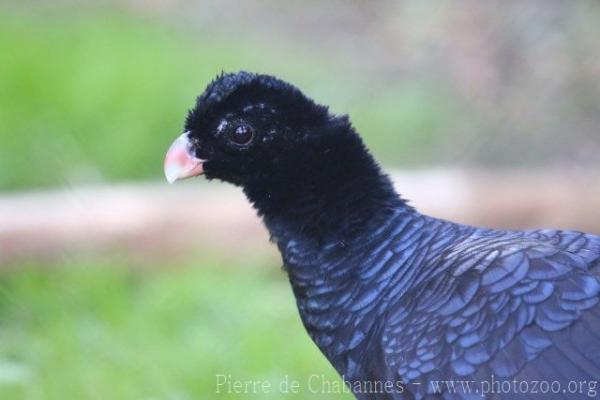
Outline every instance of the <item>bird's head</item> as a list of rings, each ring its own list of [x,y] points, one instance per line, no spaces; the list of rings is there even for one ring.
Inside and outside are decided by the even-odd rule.
[[[307,155],[301,152],[315,151],[321,130],[328,125],[331,119],[326,107],[318,105],[303,95],[297,88],[271,76],[240,72],[233,74],[223,74],[210,83],[202,95],[198,97],[196,105],[189,113],[185,123],[184,133],[173,143],[165,159],[165,174],[169,182],[202,174],[211,179],[215,178],[243,186],[251,182],[267,181],[274,178],[275,172],[287,168],[285,164],[306,162]],[[294,169],[303,167],[297,164]]]
[[[240,72],[233,74],[223,74],[209,84],[186,119],[184,132],[171,146],[165,158],[165,175],[170,182],[203,174],[209,179],[218,179],[242,186],[247,196],[261,214],[270,217],[277,216],[289,220],[297,220],[303,229],[328,230],[348,220],[367,219],[377,210],[395,202],[397,197],[388,178],[381,171],[346,116],[335,116],[329,113],[327,107],[317,104],[295,87],[272,76]]]

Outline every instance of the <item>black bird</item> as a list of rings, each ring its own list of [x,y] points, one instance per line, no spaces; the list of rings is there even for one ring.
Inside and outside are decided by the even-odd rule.
[[[502,231],[462,225],[420,214],[398,195],[351,125],[348,117],[332,115],[326,107],[315,103],[295,87],[272,76],[241,72],[221,75],[210,83],[186,118],[184,134],[171,146],[165,161],[165,174],[170,181],[203,173],[208,179],[218,179],[241,186],[267,227],[282,256],[305,329],[358,399],[467,398],[587,398],[596,396],[596,383],[600,376],[600,236],[561,230]]]

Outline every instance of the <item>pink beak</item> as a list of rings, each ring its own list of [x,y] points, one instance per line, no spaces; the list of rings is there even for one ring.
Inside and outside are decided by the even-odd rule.
[[[191,149],[191,143],[188,136],[189,131],[184,133],[176,139],[170,147],[165,157],[164,164],[164,171],[167,182],[172,183],[178,180],[200,175],[203,173],[203,160],[196,158]]]

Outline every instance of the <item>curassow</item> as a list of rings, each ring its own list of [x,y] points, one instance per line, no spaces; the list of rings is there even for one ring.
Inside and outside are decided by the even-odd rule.
[[[184,132],[170,148],[165,160],[165,174],[170,181],[203,174],[209,179],[220,179],[241,187],[267,227],[282,256],[304,327],[358,399],[465,398],[589,398],[596,390],[596,380],[600,378],[600,236],[564,230],[503,231],[466,226],[420,214],[398,195],[351,125],[347,116],[332,115],[326,107],[315,103],[295,87],[272,76],[243,72],[221,75],[211,82],[187,116]]]

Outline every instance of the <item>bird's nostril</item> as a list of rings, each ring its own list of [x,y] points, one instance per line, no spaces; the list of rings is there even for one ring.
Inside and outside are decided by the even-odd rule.
[[[197,145],[195,146],[194,147],[194,152],[197,158],[205,160],[209,159],[212,152],[209,146],[205,145]]]

